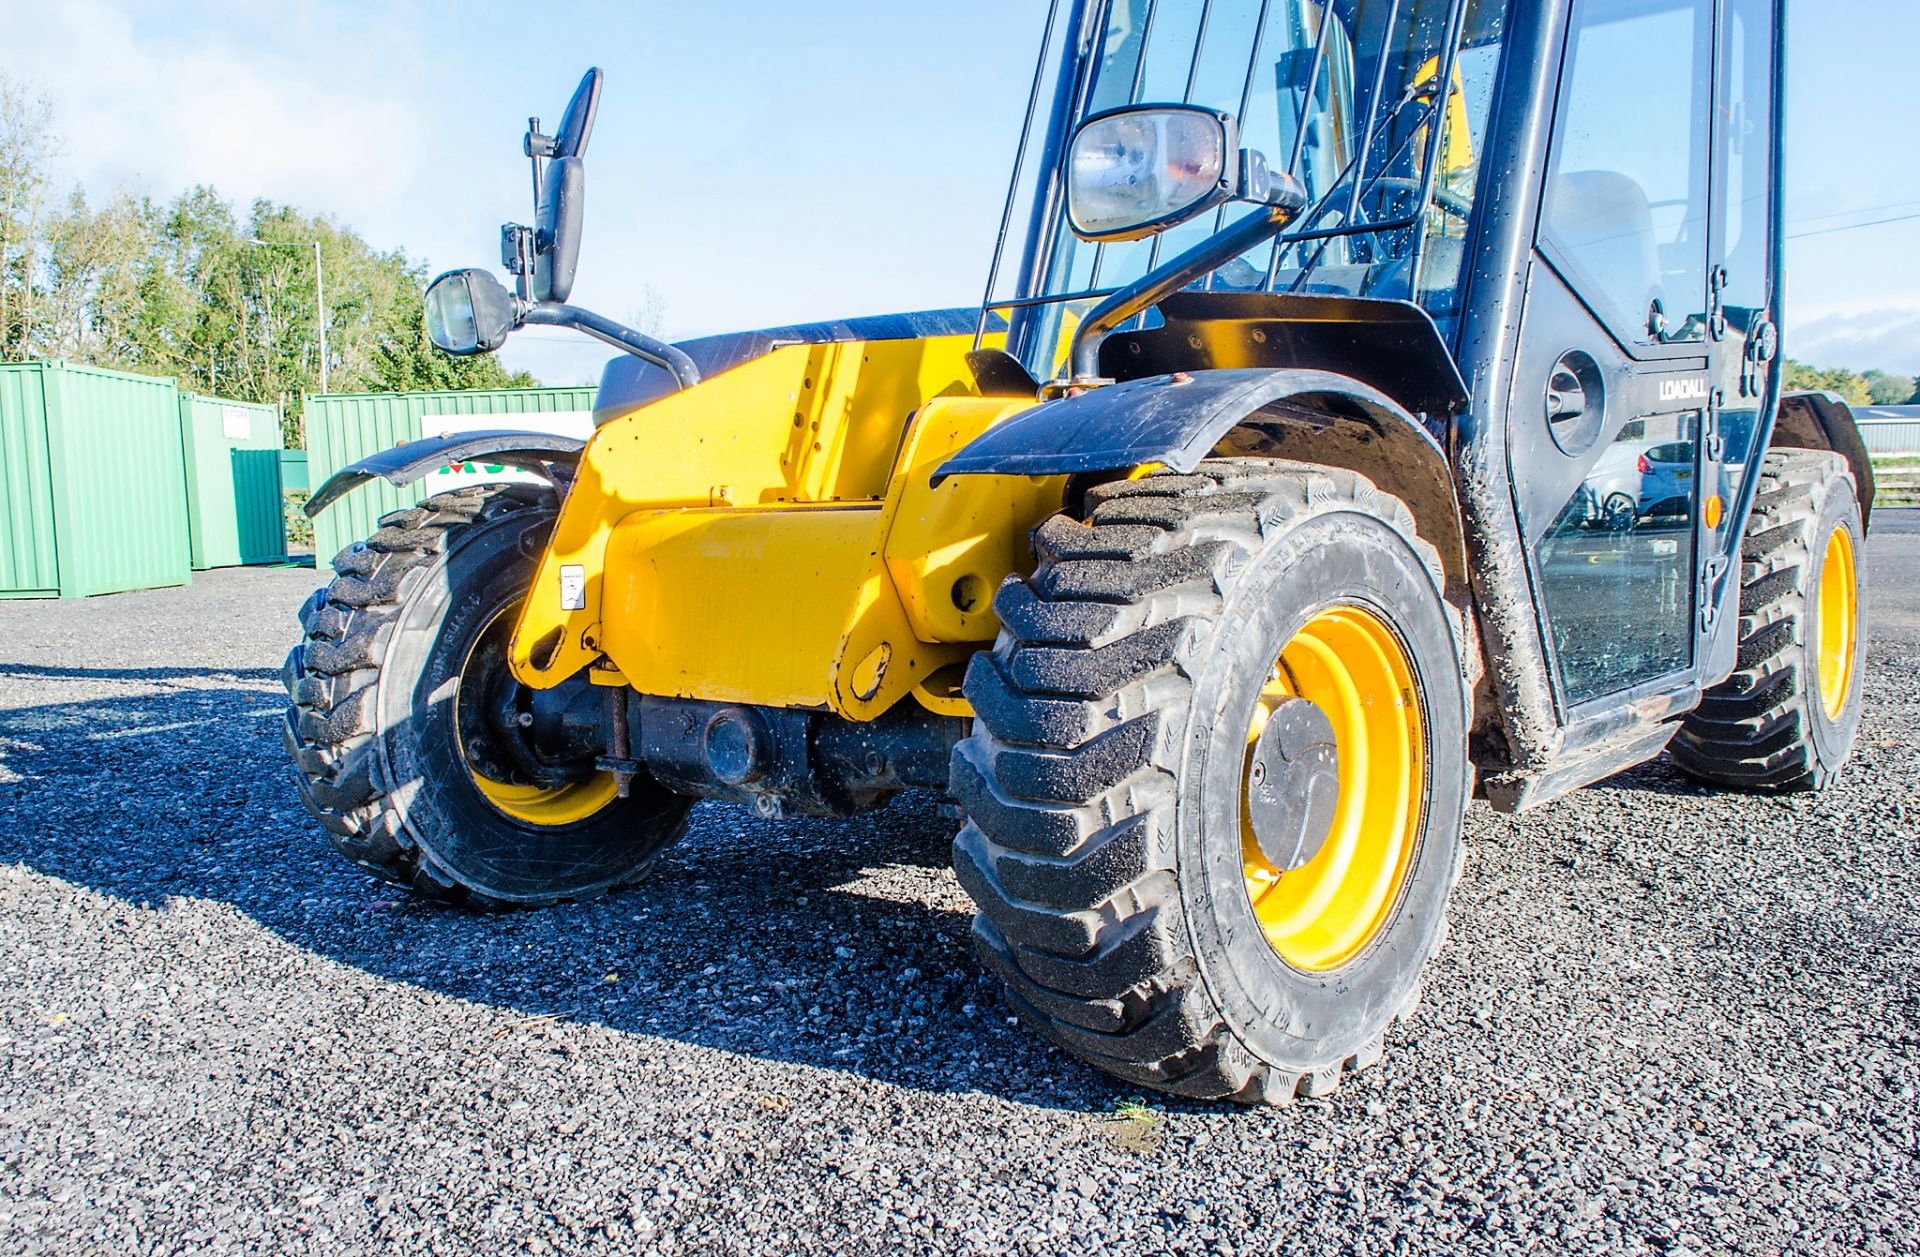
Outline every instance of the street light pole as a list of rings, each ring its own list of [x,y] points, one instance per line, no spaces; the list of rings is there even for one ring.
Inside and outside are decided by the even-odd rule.
[[[320,378],[321,392],[328,393],[328,361],[327,320],[320,241],[316,238],[312,243],[315,266]]]
[[[320,392],[328,392],[328,362],[327,317],[324,289],[324,276],[321,258],[321,242],[317,239],[309,241],[268,241],[257,238],[246,238],[243,243],[263,247],[300,247],[309,243],[312,248],[315,269]]]

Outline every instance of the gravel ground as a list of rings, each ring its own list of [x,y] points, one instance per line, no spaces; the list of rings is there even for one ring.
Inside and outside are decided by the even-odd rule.
[[[297,803],[277,734],[278,667],[311,571],[205,573],[190,588],[69,604],[0,602],[0,1248],[9,1251],[861,1252],[896,1248],[935,1252],[1911,1252],[1920,1246],[1920,992],[1914,957],[1920,863],[1920,512],[1884,512],[1868,551],[1876,598],[1860,753],[1838,786],[1817,799],[1709,796],[1658,763],[1517,820],[1474,807],[1469,863],[1423,1011],[1378,1066],[1329,1099],[1274,1112],[1153,1101],[1148,1106],[1019,1029],[965,946],[965,900],[944,863],[950,827],[922,800],[855,822],[765,823],[711,806],[649,884],[594,905],[487,919],[411,902],[339,862]]]

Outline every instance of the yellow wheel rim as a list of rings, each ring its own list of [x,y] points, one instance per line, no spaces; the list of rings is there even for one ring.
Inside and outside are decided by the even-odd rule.
[[[534,827],[555,828],[581,823],[599,813],[618,799],[618,781],[611,772],[598,772],[581,781],[558,786],[516,785],[499,781],[478,771],[469,755],[458,714],[454,722],[456,740],[462,760],[477,790],[495,810],[515,821]],[[460,674],[460,685],[483,683],[484,678],[475,676],[477,659],[486,661],[480,666],[505,667],[504,653],[491,647],[504,626],[510,625],[518,610],[517,602],[501,609],[474,640]],[[458,712],[461,704],[456,694],[454,709]]]
[[[470,767],[469,772],[479,791],[495,809],[515,820],[533,826],[556,827],[574,824],[590,818],[612,803],[617,796],[617,782],[611,773],[599,773],[584,782],[555,787],[509,785],[486,778]]]
[[[1817,669],[1822,704],[1829,721],[1838,721],[1848,702],[1853,679],[1853,665],[1858,639],[1858,597],[1854,547],[1850,531],[1838,526],[1829,539],[1821,565],[1818,600],[1819,634]]]
[[[1381,617],[1358,607],[1339,607],[1318,614],[1297,632],[1276,661],[1252,718],[1242,779],[1244,801],[1257,741],[1279,702],[1298,697],[1316,705],[1332,725],[1338,759],[1339,795],[1326,841],[1306,866],[1282,873],[1262,853],[1242,804],[1242,850],[1246,887],[1266,939],[1283,960],[1298,969],[1317,973],[1338,968],[1356,957],[1380,934],[1398,904],[1411,869],[1423,818],[1425,730],[1412,665],[1397,635]]]

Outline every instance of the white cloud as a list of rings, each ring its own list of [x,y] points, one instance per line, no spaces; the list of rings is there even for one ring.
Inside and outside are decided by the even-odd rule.
[[[292,16],[273,5],[276,39],[241,48],[232,36],[245,30],[243,12],[194,12],[191,21],[167,22],[150,8],[86,0],[8,4],[0,14],[0,70],[51,98],[60,145],[59,172],[97,197],[124,186],[165,200],[198,183],[211,182],[242,211],[260,195],[332,215],[369,233],[377,245],[396,242],[394,207],[417,201],[418,163],[384,157],[385,152],[419,152],[428,123],[409,91],[415,74],[403,72],[409,41],[386,29],[378,42],[318,9]]]
[[[1784,337],[1787,352],[1795,358],[1825,368],[1840,367],[1856,370],[1882,369],[1901,374],[1920,375],[1920,308],[1884,308],[1838,313],[1799,322],[1790,321]]]

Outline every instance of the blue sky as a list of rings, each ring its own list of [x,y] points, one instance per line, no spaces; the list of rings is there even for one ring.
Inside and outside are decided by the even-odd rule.
[[[589,161],[588,228],[576,301],[624,319],[655,309],[670,338],[802,319],[976,303],[982,290],[1045,8],[1042,0],[744,0],[696,5],[628,1],[551,4],[320,0],[271,7],[252,0],[60,0],[0,5],[0,71],[44,90],[57,108],[61,176],[99,195],[123,185],[163,198],[203,181],[240,205],[260,195],[335,214],[380,247],[399,247],[439,268],[494,262],[500,222],[527,217],[529,193],[519,142],[529,112],[555,118],[585,65],[600,64],[609,82]],[[1789,243],[1789,353],[1827,365],[1920,372],[1920,218],[1852,230],[1855,224],[1920,212],[1911,57],[1920,40],[1920,7],[1907,0],[1796,0],[1790,46]],[[512,342],[507,360],[555,383],[596,379],[605,350],[556,329],[535,329]]]

